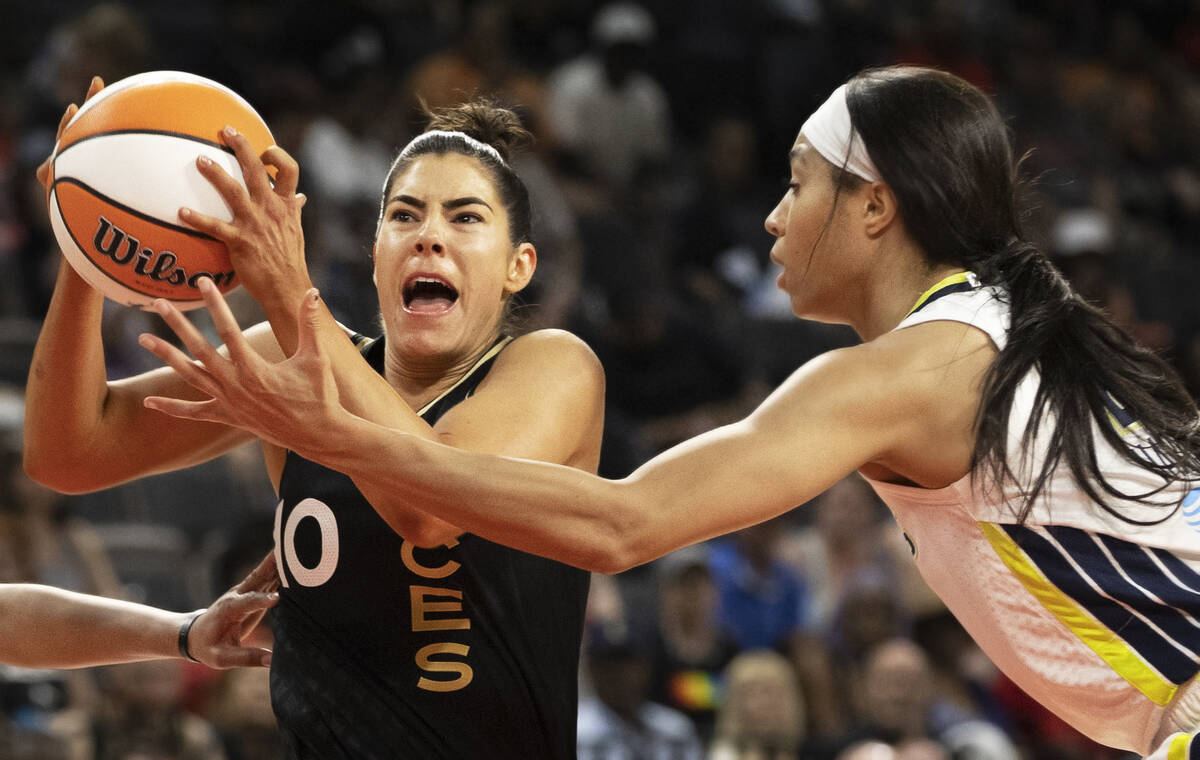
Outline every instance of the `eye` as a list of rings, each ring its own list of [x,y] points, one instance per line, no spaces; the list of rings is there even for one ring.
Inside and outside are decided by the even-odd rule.
[[[790,178],[784,182],[787,193],[788,192],[794,194],[798,192],[800,185],[799,181]]]
[[[391,220],[399,222],[407,222],[414,221],[415,217],[408,209],[401,207],[394,209],[389,216]]]
[[[453,221],[457,223],[475,223],[482,222],[483,218],[480,214],[473,212],[460,212],[453,217]]]

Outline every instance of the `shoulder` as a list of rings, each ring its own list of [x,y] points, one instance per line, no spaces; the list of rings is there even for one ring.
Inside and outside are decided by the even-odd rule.
[[[962,322],[943,320],[924,323],[890,332],[861,345],[837,351],[832,365],[849,379],[860,384],[859,392],[897,406],[897,411],[906,411],[906,402],[920,406],[943,403],[958,391],[971,391],[977,388],[996,356],[996,349],[986,332]]]
[[[941,419],[958,421],[976,411],[981,384],[995,356],[995,348],[986,334],[965,324],[952,322],[933,322],[891,332],[862,344],[826,352],[797,369],[753,416],[760,425],[790,425],[798,412],[805,418],[835,418],[850,429],[883,437],[880,443],[885,449],[898,442],[897,436],[907,440],[914,426],[926,431],[929,425]]]
[[[603,380],[604,372],[599,360],[590,346],[577,336],[567,331],[559,329],[541,329],[516,338],[499,354],[496,367],[510,367],[518,365],[555,373],[582,373],[587,378]]]

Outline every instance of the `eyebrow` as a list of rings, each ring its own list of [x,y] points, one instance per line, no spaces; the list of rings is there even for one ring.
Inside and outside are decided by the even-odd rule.
[[[465,206],[477,204],[485,206],[490,210],[494,210],[487,202],[477,197],[470,196],[448,200],[442,203],[442,207],[448,210],[456,209]],[[415,207],[423,210],[427,207],[427,203],[412,196],[405,194],[400,194],[389,199],[388,204],[398,201]]]

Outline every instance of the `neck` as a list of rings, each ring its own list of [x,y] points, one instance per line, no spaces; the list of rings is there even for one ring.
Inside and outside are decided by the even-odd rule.
[[[895,266],[890,267],[884,266],[873,272],[865,285],[862,316],[851,325],[864,341],[870,341],[894,329],[909,313],[922,295],[938,282],[954,273],[963,271],[963,267],[951,265],[930,265],[921,254],[913,256],[881,256],[880,260],[896,262]]]
[[[384,376],[387,381],[412,408],[419,409],[449,389],[463,377],[489,349],[498,338],[498,334],[493,334],[485,341],[460,354],[428,354],[405,351],[392,340],[386,342]]]

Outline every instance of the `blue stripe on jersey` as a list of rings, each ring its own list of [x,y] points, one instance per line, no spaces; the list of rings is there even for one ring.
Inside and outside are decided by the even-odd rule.
[[[1173,573],[1154,562],[1151,552],[1160,552],[1185,570],[1190,570],[1182,561],[1169,552],[1159,549],[1155,550],[1102,534],[1097,535],[1113,555],[1117,562],[1133,580],[1156,596],[1165,603],[1181,611],[1200,626],[1200,585],[1190,586],[1178,578],[1178,573]]]
[[[1141,547],[1114,539],[1119,552],[1113,552],[1111,560],[1102,550],[1095,534],[1075,528],[1060,526],[1044,526],[1047,531],[1086,574],[1109,597],[1128,606],[1174,642],[1177,648],[1190,652],[1193,657],[1200,656],[1200,628],[1189,614],[1196,609],[1195,599],[1182,599],[1181,609],[1193,608],[1186,614],[1172,605],[1158,593],[1170,598],[1178,588],[1159,570],[1150,563],[1149,572],[1138,572],[1138,564],[1127,555],[1141,554]],[[1153,599],[1147,592],[1159,597]]]
[[[1173,554],[1165,550],[1151,547],[1150,551],[1164,566],[1182,584],[1193,591],[1200,592],[1200,573],[1198,573]]]
[[[1060,550],[1045,537],[1027,527],[1004,524],[1003,528],[1049,580],[1113,633],[1125,642],[1146,662],[1173,684],[1181,684],[1200,671],[1200,665],[1174,647],[1170,641],[1120,604],[1098,592],[1075,569]]]

